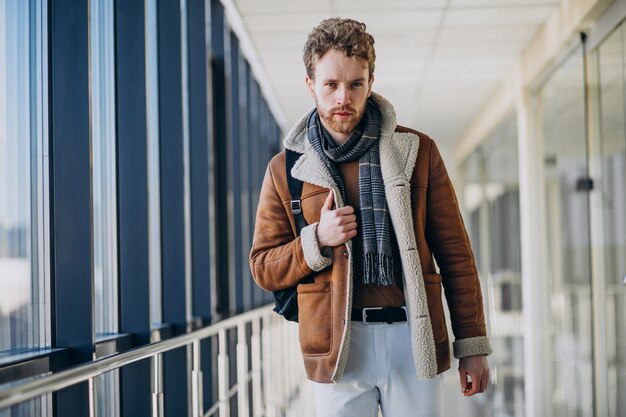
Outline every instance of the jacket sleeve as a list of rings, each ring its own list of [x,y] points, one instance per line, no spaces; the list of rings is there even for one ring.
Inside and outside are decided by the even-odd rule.
[[[436,144],[432,140],[430,149],[429,168],[429,179],[427,199],[427,220],[426,227],[427,239],[441,272],[446,299],[448,303],[455,340],[453,344],[455,358],[492,353],[486,330],[481,289],[474,257],[466,230],[463,222],[454,190],[443,161]]]
[[[249,261],[252,274],[257,284],[265,290],[272,291],[287,288],[297,285],[301,279],[312,273],[323,269],[332,263],[331,259],[323,256],[318,245],[316,231],[318,223],[314,223],[303,228],[299,237],[294,238],[294,233],[286,205],[278,194],[272,170],[271,162],[266,171],[259,199],[254,232],[253,243],[250,253]]]

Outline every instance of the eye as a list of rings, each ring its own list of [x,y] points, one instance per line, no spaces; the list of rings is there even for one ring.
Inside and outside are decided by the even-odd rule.
[[[326,86],[330,88],[334,88],[336,87],[336,83],[332,82],[328,82],[327,84],[326,82]]]
[[[358,88],[363,86],[363,83],[361,82],[355,82],[351,85],[355,88]]]

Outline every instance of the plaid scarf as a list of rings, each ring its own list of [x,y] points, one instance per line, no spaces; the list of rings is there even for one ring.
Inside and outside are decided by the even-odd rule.
[[[353,131],[347,141],[340,146],[336,146],[327,130],[323,126],[316,108],[309,117],[307,129],[309,141],[331,173],[345,201],[345,188],[342,176],[334,163],[350,162],[359,159],[359,183],[360,211],[359,232],[363,241],[364,269],[363,284],[372,284],[378,286],[395,286],[391,236],[391,224],[380,165],[379,150],[379,140],[381,121],[380,111],[375,103],[370,99],[367,103],[365,114]]]

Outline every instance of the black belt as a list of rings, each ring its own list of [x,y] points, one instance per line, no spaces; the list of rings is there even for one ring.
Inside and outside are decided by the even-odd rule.
[[[407,316],[405,308],[397,307],[369,307],[365,308],[356,308],[352,310],[351,319],[355,321],[359,321],[365,324],[375,322],[384,322],[390,324],[394,322],[403,322],[407,321]]]

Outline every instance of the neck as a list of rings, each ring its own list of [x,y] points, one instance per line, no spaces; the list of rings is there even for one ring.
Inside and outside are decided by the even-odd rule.
[[[321,117],[320,116],[320,120],[323,126],[330,135],[332,139],[336,146],[340,146],[344,143],[349,139],[352,132],[348,133],[342,133],[333,131]]]

